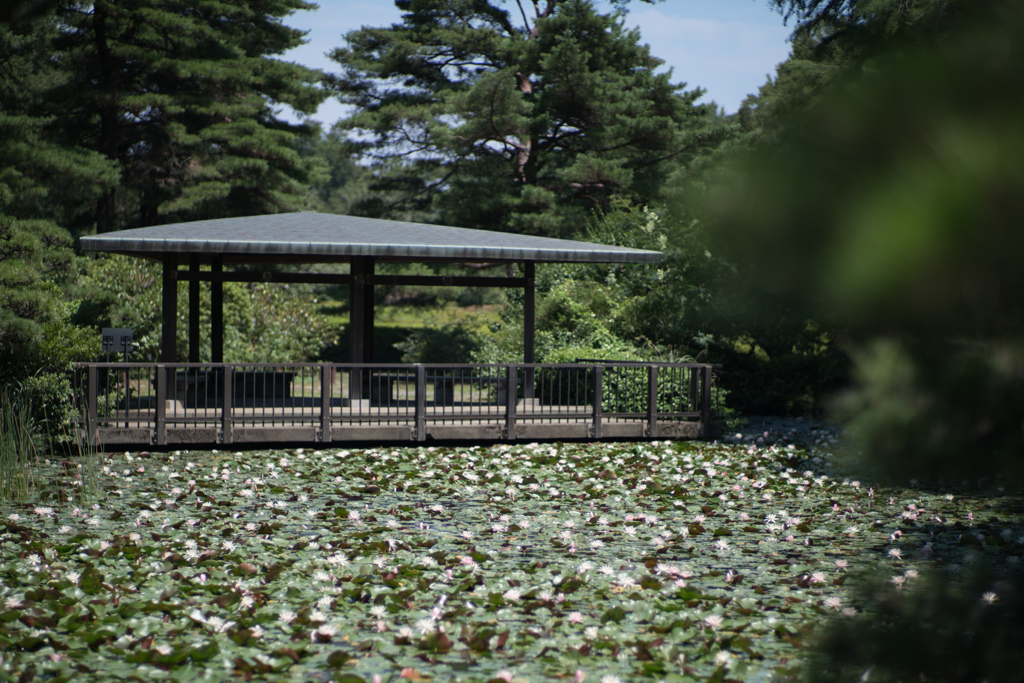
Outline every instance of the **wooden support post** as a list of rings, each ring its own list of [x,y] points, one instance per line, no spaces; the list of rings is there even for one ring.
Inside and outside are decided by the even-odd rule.
[[[516,433],[516,415],[518,375],[516,366],[510,365],[506,367],[506,371],[505,440],[514,440]]]
[[[699,366],[688,366],[689,380],[688,403],[686,410],[688,412],[693,412],[697,410],[698,404]]]
[[[363,289],[363,295],[364,299],[363,308],[364,321],[363,326],[363,348],[364,358],[363,362],[370,363],[374,362],[373,354],[374,344],[375,312],[375,257],[364,257],[365,262],[364,271],[365,283]]]
[[[654,438],[658,435],[657,426],[658,402],[658,381],[659,367],[651,364],[648,368],[648,438]]]
[[[524,264],[524,363],[528,365],[524,370],[524,399],[534,399],[535,391],[535,371],[532,365],[535,361],[535,263],[527,260]]]
[[[211,363],[224,363],[224,281],[220,279],[212,279],[211,287]],[[211,272],[219,275],[223,273],[223,257],[217,256],[212,259],[211,266]]]
[[[415,439],[423,442],[426,438],[426,367],[417,364],[416,369],[415,421]]]
[[[176,350],[177,320],[177,255],[171,254],[164,256],[163,262],[162,287],[162,329],[161,362],[166,363],[177,363]]]
[[[223,366],[222,409],[221,421],[222,441],[225,445],[233,442],[233,370],[231,366]]]
[[[706,365],[701,368],[702,379],[701,406],[701,421],[700,434],[703,438],[711,435],[711,376],[712,366]]]
[[[198,254],[189,255],[188,261],[190,278],[188,284],[189,330],[188,338],[189,358],[189,363],[200,363],[200,345],[201,329],[200,325],[201,309],[200,284],[198,277],[200,267]]]
[[[167,441],[166,418],[167,382],[174,380],[174,369],[168,369],[166,366],[158,364],[156,367],[155,377],[156,385],[156,412],[155,439],[157,445],[166,445]]]
[[[332,441],[331,405],[333,380],[334,375],[333,366],[328,363],[321,364],[321,385],[320,398],[321,402],[320,419],[320,441],[324,443],[328,443]]]
[[[372,301],[372,286],[367,275],[373,271],[373,259],[368,257],[353,257],[351,263],[350,306],[349,337],[349,363],[360,364],[370,362],[366,344],[368,339],[372,342],[372,330],[368,333],[366,329],[368,323],[372,328],[373,320],[367,317],[367,289],[371,290],[368,298]],[[361,368],[352,368],[350,376],[349,398],[353,400],[363,399],[363,378],[368,372]],[[372,303],[370,313],[372,317]]]
[[[603,367],[599,365],[593,367],[593,438],[598,439],[602,438],[602,408],[603,398],[602,394],[603,372]]]
[[[177,363],[176,341],[177,333],[177,307],[178,303],[177,288],[177,255],[169,254],[163,258],[162,289],[161,363]],[[168,396],[167,387],[174,387],[174,368],[164,370],[170,374],[160,379],[164,387],[164,398]]]

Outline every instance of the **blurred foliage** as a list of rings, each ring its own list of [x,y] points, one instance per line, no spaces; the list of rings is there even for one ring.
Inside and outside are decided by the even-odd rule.
[[[926,574],[917,579],[912,589],[898,590],[886,575],[865,579],[867,584],[860,592],[870,619],[836,619],[811,660],[805,680],[809,683],[820,683],[859,680],[886,683],[901,681],[939,681],[951,683],[969,683],[981,681],[1021,681],[1023,674],[1021,653],[1024,649],[1024,631],[1021,627],[1024,605],[1019,589],[992,567],[983,563],[967,569],[964,579],[956,582],[939,573]]]
[[[727,169],[735,175],[713,198],[717,232],[739,268],[780,305],[839,331],[854,363],[853,385],[834,405],[849,426],[847,455],[863,476],[912,482],[919,486],[986,481],[1000,491],[1019,492],[1024,476],[1020,455],[1024,450],[1024,277],[1018,263],[1024,242],[1024,62],[1024,4],[1008,0],[778,0],[797,20],[795,56],[743,111],[746,134],[757,143],[749,154],[737,154]],[[960,541],[969,570],[933,577],[923,590],[895,591],[886,575],[870,580],[852,595],[864,616],[833,626],[808,669],[808,680],[935,681],[1020,681],[1024,665],[1020,586],[997,567],[985,567],[985,546],[1005,542],[998,536],[965,527]],[[929,528],[918,522],[907,528],[923,535]]]
[[[545,264],[537,268],[535,356],[538,362],[573,362],[577,359],[679,361],[697,361],[723,364],[717,380],[729,397],[730,407],[752,414],[805,414],[821,412],[828,396],[847,380],[849,361],[836,342],[837,334],[796,311],[786,315],[761,292],[761,299],[751,304],[753,289],[729,261],[713,252],[707,223],[691,209],[639,207],[625,199],[614,199],[607,210],[592,217],[583,238],[603,244],[660,251],[665,257],[657,264]],[[508,291],[500,322],[491,325],[474,358],[482,362],[518,361],[523,357],[522,292]]]
[[[1016,458],[1003,457],[1024,447],[1019,418],[1024,390],[1020,374],[1024,273],[1017,264],[1024,245],[1020,224],[1024,209],[1024,49],[1018,39],[1024,24],[1024,12],[1016,3],[922,3],[936,15],[920,15],[881,55],[835,79],[803,115],[781,127],[782,132],[737,163],[735,180],[716,197],[720,236],[744,271],[783,305],[843,331],[856,358],[860,390],[844,399],[840,406],[856,421],[868,455],[897,473],[944,472],[947,476],[1024,473]],[[841,32],[828,40],[836,50],[857,36]],[[921,25],[935,29],[933,40],[919,38]]]
[[[848,417],[848,429],[858,438],[852,456],[879,475],[893,477],[904,482],[912,479],[958,481],[997,476],[1005,481],[1024,482],[1024,463],[1020,456],[1023,438],[1021,421],[1024,414],[1024,349],[1019,342],[965,342],[888,337],[867,341],[855,355],[855,390],[846,393],[836,402],[839,413]]]

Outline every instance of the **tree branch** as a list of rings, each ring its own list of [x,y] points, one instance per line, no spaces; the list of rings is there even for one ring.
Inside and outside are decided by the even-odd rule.
[[[530,35],[532,33],[532,29],[530,25],[521,1],[522,0],[517,0],[517,4],[519,8],[524,22],[524,26],[526,30],[527,35]]]

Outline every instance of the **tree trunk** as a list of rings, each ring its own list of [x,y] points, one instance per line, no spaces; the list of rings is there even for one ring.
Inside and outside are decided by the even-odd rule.
[[[98,150],[108,158],[118,162],[118,143],[119,129],[117,105],[119,97],[119,71],[112,62],[107,36],[107,28],[106,21],[108,14],[105,3],[97,2],[94,7],[93,18],[97,54],[99,58],[102,76],[102,86],[105,92],[99,111],[100,124],[100,138],[97,146]],[[97,201],[96,221],[98,233],[112,232],[116,227],[116,189],[112,188]]]

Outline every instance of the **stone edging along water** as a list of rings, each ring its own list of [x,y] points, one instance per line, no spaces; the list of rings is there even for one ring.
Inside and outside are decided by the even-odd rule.
[[[819,447],[836,445],[841,429],[838,424],[826,420],[806,418],[792,418],[768,416],[753,416],[745,418],[745,422],[739,427],[727,430],[720,439],[723,443],[767,445],[792,445],[808,449]]]

